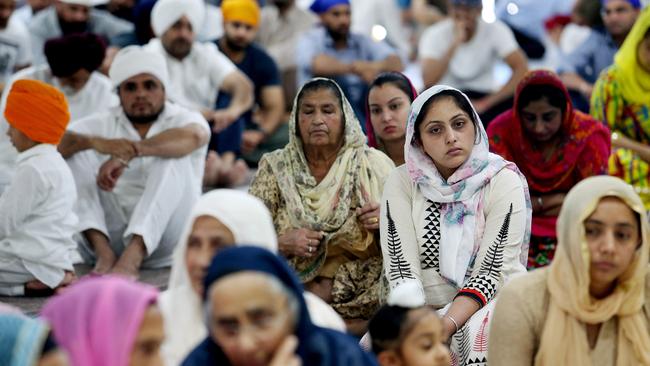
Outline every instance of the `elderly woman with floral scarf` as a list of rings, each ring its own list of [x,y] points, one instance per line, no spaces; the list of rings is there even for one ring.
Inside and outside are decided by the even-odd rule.
[[[394,170],[386,182],[381,204],[381,245],[384,257],[385,274],[392,289],[402,286],[412,286],[417,290],[420,302],[437,309],[443,320],[444,339],[449,341],[455,365],[486,363],[487,339],[494,299],[505,281],[515,273],[524,272],[530,232],[531,209],[526,181],[514,164],[489,152],[487,136],[479,117],[466,95],[450,87],[439,85],[426,90],[413,103],[407,125],[405,152],[406,164]]]
[[[609,161],[609,175],[618,176],[633,186],[644,202],[646,210],[650,210],[650,139],[650,8],[646,8],[641,13],[615,57],[614,64],[601,74],[594,87],[594,91],[592,95],[590,112],[594,118],[609,125],[612,133],[611,140],[613,151]]]
[[[290,141],[286,147],[266,155],[260,161],[258,173],[251,185],[250,193],[260,198],[271,211],[278,238],[280,252],[287,257],[307,289],[315,293],[328,302],[346,319],[358,326],[357,333],[364,331],[364,321],[370,318],[378,306],[381,260],[377,236],[379,217],[379,200],[385,179],[394,166],[391,160],[381,152],[366,146],[366,139],[349,103],[336,83],[331,80],[319,78],[306,83],[296,97],[290,122]]]
[[[502,290],[494,310],[493,323],[489,338],[489,364],[498,366],[521,365],[569,365],[578,366],[607,365],[650,365],[650,334],[648,257],[649,259],[648,220],[643,203],[632,187],[616,177],[599,176],[585,179],[574,187],[568,194],[559,216],[557,229],[558,247],[554,261],[546,268],[533,271],[515,279]]]

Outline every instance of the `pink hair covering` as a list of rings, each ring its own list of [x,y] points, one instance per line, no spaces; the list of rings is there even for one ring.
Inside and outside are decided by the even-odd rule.
[[[121,277],[110,276],[87,278],[82,280],[46,303],[41,314],[51,325],[56,342],[68,352],[73,366],[128,366],[133,344],[138,333],[146,309],[156,302],[158,291],[153,287]]]

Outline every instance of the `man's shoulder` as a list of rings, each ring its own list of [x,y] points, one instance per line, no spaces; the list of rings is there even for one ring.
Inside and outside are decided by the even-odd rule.
[[[53,6],[43,10],[34,15],[31,20],[28,27],[29,33],[33,35],[46,35],[50,36],[52,33],[50,32],[61,32],[57,21],[56,20],[56,14]]]

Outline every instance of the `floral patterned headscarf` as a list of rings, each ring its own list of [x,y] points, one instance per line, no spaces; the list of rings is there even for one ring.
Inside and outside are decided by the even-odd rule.
[[[413,182],[417,184],[425,198],[442,205],[441,235],[446,239],[442,241],[440,252],[440,267],[442,276],[457,285],[462,285],[471,260],[478,250],[484,226],[483,204],[484,189],[495,175],[505,168],[513,170],[519,174],[526,193],[527,227],[520,257],[521,263],[525,265],[527,260],[532,210],[526,180],[514,164],[505,160],[501,157],[489,152],[488,140],[486,132],[476,111],[472,111],[476,127],[477,135],[476,142],[468,159],[446,180],[441,176],[432,159],[422,148],[415,137],[415,122],[420,114],[428,112],[422,109],[427,101],[444,91],[456,91],[469,101],[466,95],[456,89],[443,85],[436,85],[421,93],[412,104],[406,131],[405,158],[408,172]]]

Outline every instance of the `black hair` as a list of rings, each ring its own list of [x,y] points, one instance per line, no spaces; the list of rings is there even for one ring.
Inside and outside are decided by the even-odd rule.
[[[380,308],[370,320],[368,324],[368,329],[371,339],[373,352],[378,355],[381,352],[399,347],[406,332],[403,328],[407,321],[409,311],[413,309],[395,305],[385,305]]]
[[[517,110],[520,111],[532,102],[545,98],[551,106],[561,109],[563,118],[566,111],[567,99],[565,93],[560,89],[554,86],[546,84],[533,84],[525,87],[520,93],[518,99]]]
[[[384,72],[379,75],[370,85],[368,91],[376,87],[380,87],[386,84],[390,84],[395,86],[407,95],[412,103],[414,99],[414,92],[410,82],[403,74],[396,72]]]
[[[434,102],[444,98],[451,98],[456,106],[465,112],[469,117],[474,126],[475,136],[475,144],[479,143],[481,138],[479,131],[478,121],[475,115],[474,109],[468,99],[459,91],[451,89],[447,89],[440,92],[429,99],[424,103],[420,111],[414,124],[414,139],[419,142],[420,138],[420,133],[419,128],[429,110]]]
[[[298,112],[300,107],[301,102],[305,95],[318,90],[329,90],[337,98],[339,102],[339,106],[342,114],[342,121],[345,126],[345,115],[343,111],[343,96],[337,84],[333,80],[329,79],[321,78],[313,79],[303,85],[297,96],[296,103],[296,112]],[[296,133],[299,134],[299,122],[298,124],[299,113],[295,114],[296,122]]]

